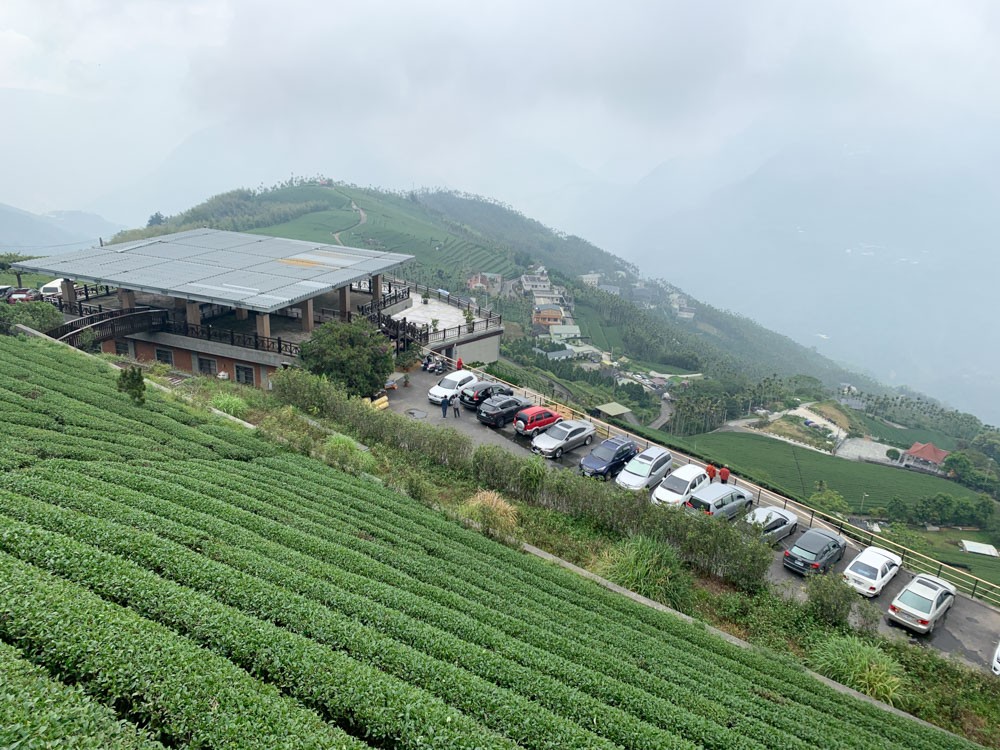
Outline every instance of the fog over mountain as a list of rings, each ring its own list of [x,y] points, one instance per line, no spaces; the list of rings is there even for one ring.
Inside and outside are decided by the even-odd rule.
[[[0,135],[5,146],[0,202],[40,214],[59,209],[91,210],[118,224],[139,225],[155,212],[176,213],[220,191],[312,174],[385,188],[446,187],[495,197],[560,230],[585,237],[718,306],[742,313],[890,383],[911,385],[994,423],[1000,422],[1000,344],[989,312],[1000,265],[992,252],[998,192],[993,139],[1000,117],[999,6],[986,0],[800,3],[796,0],[681,2],[426,3],[192,0],[128,3],[106,0],[85,4],[7,0],[0,9]]]

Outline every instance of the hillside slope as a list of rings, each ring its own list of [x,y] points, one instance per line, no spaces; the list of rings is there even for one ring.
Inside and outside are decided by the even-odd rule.
[[[11,428],[0,440],[0,639],[16,651],[9,656],[44,668],[50,680],[74,684],[130,725],[129,737],[146,730],[170,747],[595,748],[797,748],[841,746],[856,748],[958,748],[972,745],[831,690],[792,665],[723,642],[701,628],[639,605],[473,533],[403,496],[289,453],[154,393],[139,407],[115,391],[114,376],[104,364],[59,346],[0,337],[0,397]],[[80,720],[65,729],[79,736],[90,731]]]

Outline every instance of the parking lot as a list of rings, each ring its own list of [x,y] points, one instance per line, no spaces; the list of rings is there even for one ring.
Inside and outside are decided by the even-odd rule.
[[[915,642],[938,649],[981,669],[987,669],[1000,636],[1000,611],[960,593],[941,625],[931,635],[913,637]],[[510,424],[501,430],[486,427],[477,420],[474,411],[460,406],[460,416],[456,419],[451,408],[446,419],[442,418],[441,407],[427,401],[427,391],[442,377],[418,370],[409,373],[410,385],[388,392],[390,410],[412,418],[454,429],[469,436],[478,444],[499,445],[522,455],[530,455],[530,440],[516,434]],[[785,569],[782,563],[784,549],[789,548],[808,527],[808,518],[800,517],[798,532],[780,542],[768,577],[779,590],[800,599],[805,599],[805,582],[802,577]],[[911,579],[912,574],[904,568],[886,587],[879,597],[872,600],[883,613],[893,598]],[[558,459],[545,462],[552,468],[561,467],[575,469],[581,457],[587,454],[591,448],[580,448]],[[861,548],[852,541],[845,555],[833,571],[840,575]],[[905,630],[888,624],[883,616],[878,627],[881,633],[905,638],[912,637]],[[759,494],[765,505],[771,502],[780,502],[766,492]],[[687,458],[675,455],[675,465],[685,462]],[[601,439],[598,434],[595,444]]]

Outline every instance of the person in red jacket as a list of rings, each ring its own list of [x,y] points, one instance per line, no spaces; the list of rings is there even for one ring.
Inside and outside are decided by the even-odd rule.
[[[705,469],[710,481],[710,483],[715,481],[717,471],[715,466],[710,462],[706,465]]]
[[[463,362],[461,358],[462,357],[459,357],[456,362],[456,370],[462,370],[463,368]]]
[[[724,465],[719,471],[719,476],[721,484],[727,484],[730,476],[730,471],[727,465]]]

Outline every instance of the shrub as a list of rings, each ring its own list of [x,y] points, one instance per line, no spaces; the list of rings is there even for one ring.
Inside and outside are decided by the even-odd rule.
[[[117,390],[127,394],[137,406],[145,404],[145,383],[143,373],[139,367],[134,366],[130,366],[121,370],[117,379]]]
[[[807,609],[818,621],[837,627],[846,626],[852,610],[857,601],[858,595],[843,579],[838,573],[810,575],[807,579],[806,586],[808,604]]]
[[[599,574],[630,590],[683,612],[690,612],[692,600],[692,577],[683,567],[676,549],[670,544],[640,535],[618,543],[605,551],[599,559],[596,567]]]
[[[481,490],[463,505],[465,515],[479,524],[482,531],[488,536],[499,539],[506,539],[512,537],[517,527],[517,509],[501,497],[500,493],[490,490]]]
[[[810,664],[821,674],[890,705],[895,705],[901,700],[904,687],[902,667],[888,654],[875,645],[853,635],[834,636],[819,642],[810,653]]]
[[[351,474],[372,473],[376,466],[376,461],[369,451],[363,450],[356,441],[346,435],[332,435],[323,444],[321,452],[323,461],[329,465]]]
[[[901,455],[899,450],[895,448],[890,448],[885,453],[886,457],[893,461],[898,461]]]
[[[218,393],[213,396],[211,403],[213,407],[223,412],[239,419],[244,419],[249,412],[249,408],[247,404],[241,397],[227,393]]]
[[[258,425],[258,431],[262,434],[286,445],[294,451],[309,456],[326,436],[324,432],[312,425],[290,406],[286,406],[266,416]]]

